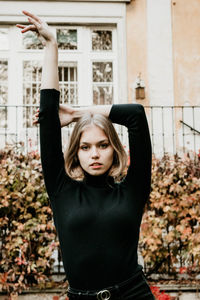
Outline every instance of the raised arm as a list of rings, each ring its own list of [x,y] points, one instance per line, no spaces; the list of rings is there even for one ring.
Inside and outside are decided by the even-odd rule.
[[[26,26],[26,25],[19,24],[15,25],[23,30],[20,31],[23,33],[30,31],[31,31],[35,32],[42,43],[45,47],[45,50],[43,63],[42,76],[41,89],[55,89],[59,90],[58,67],[58,54],[57,43],[55,38],[48,25],[45,21],[41,19],[37,16],[29,12],[24,10],[25,11],[22,11],[27,17],[30,24]]]
[[[126,126],[128,128],[129,142],[130,160],[130,164],[127,175],[125,179],[125,183],[128,188],[137,190],[144,195],[144,201],[146,201],[150,191],[151,175],[151,163],[152,157],[151,144],[149,130],[147,121],[144,109],[142,105],[138,104],[122,104],[120,105],[113,105],[109,117],[112,122],[122,125]]]
[[[147,121],[144,109],[142,105],[136,104],[121,104],[117,105],[93,106],[75,109],[64,105],[60,105],[59,114],[60,116],[61,126],[65,126],[69,124],[71,120],[75,121],[82,116],[85,112],[98,113],[110,118],[113,123],[115,123],[126,126],[128,130],[129,138],[130,160],[130,164],[126,178],[124,182],[127,186],[127,188],[136,189],[143,193],[145,201],[148,196],[150,191],[151,175],[151,163],[152,157],[151,144],[149,130]]]
[[[85,113],[100,114],[105,115],[103,116],[108,117],[110,113],[112,105],[103,105],[93,106],[78,108],[74,108],[67,105],[60,105],[59,108],[59,118],[60,116],[61,127],[62,127],[66,126],[72,122],[75,122],[85,114]]]
[[[41,156],[42,165],[45,182],[50,199],[58,189],[63,180],[67,178],[64,167],[64,160],[62,151],[61,136],[61,129],[58,111],[59,111],[59,99],[60,93],[59,93],[58,64],[58,53],[57,42],[46,23],[38,17],[26,11],[22,12],[28,17],[29,25],[27,26],[19,24],[16,26],[22,29],[22,33],[29,31],[35,31],[45,47],[42,74],[39,121],[40,125],[40,134]]]

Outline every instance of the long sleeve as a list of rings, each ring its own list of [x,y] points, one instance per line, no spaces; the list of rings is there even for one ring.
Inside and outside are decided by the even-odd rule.
[[[59,188],[67,177],[64,166],[64,159],[62,151],[61,133],[61,129],[58,111],[59,111],[59,100],[60,92],[54,89],[42,89],[40,95],[40,114],[39,114],[40,132],[41,159],[45,183],[48,194],[50,198],[54,195]]]
[[[144,204],[150,187],[151,165],[151,147],[148,127],[143,107],[138,105],[116,105],[112,106],[109,116],[112,122],[127,126],[129,134],[131,161],[127,176],[123,182],[112,185],[107,181],[107,173],[105,176],[95,177],[95,182],[89,178],[80,182],[71,179],[65,174],[64,163],[61,146],[61,131],[58,113],[59,99],[58,91],[43,90],[41,94],[41,146],[43,170],[48,193],[52,195],[53,200],[52,205],[55,223],[60,243],[64,267],[70,286],[82,290],[100,290],[126,280],[142,269],[138,264],[137,255],[139,232]]]
[[[151,168],[152,154],[150,137],[148,125],[144,109],[142,105],[138,104],[121,104],[119,105],[113,105],[110,113],[109,117],[113,123],[115,123],[126,126],[128,129],[129,142],[130,160],[130,165],[124,183],[132,189],[138,190],[143,193],[144,199],[145,202],[150,193],[151,175]]]

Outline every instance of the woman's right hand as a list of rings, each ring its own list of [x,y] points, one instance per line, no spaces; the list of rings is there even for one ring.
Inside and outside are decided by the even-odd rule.
[[[77,121],[74,117],[75,110],[71,107],[67,105],[60,104],[59,107],[59,116],[61,127],[64,127],[75,121]],[[37,125],[39,122],[39,109],[38,107],[36,114],[34,114],[33,119],[33,124]]]
[[[68,125],[74,121],[75,121],[74,116],[75,110],[71,107],[67,105],[60,104],[59,107],[59,115],[61,126],[62,127],[63,127]]]
[[[47,23],[41,19],[37,16],[27,11],[22,10],[23,14],[27,16],[30,24],[28,25],[16,24],[17,27],[22,29],[21,32],[24,33],[30,31],[37,32],[35,33],[39,36],[38,37],[44,46],[49,42],[56,42],[56,40]]]

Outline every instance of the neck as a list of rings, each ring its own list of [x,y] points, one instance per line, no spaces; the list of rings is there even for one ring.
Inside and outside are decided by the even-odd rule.
[[[90,185],[96,187],[104,187],[113,186],[114,182],[114,181],[113,177],[109,176],[107,172],[103,174],[98,176],[94,176],[89,174],[85,172],[84,175],[85,175],[84,182],[88,185]]]

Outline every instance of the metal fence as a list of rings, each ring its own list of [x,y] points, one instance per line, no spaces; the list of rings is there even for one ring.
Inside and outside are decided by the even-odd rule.
[[[166,153],[177,154],[181,155],[187,152],[192,154],[199,153],[200,149],[200,106],[146,106],[145,109],[149,126],[152,144],[153,153],[157,156],[161,157]],[[40,152],[39,141],[39,127],[33,125],[32,120],[34,114],[39,106],[21,105],[0,105],[0,148],[4,148],[6,144],[13,144],[20,145],[22,151],[26,153],[33,151],[37,151]],[[123,144],[128,151],[128,138],[126,128],[117,125],[116,129]],[[54,273],[61,274],[64,272],[62,264],[61,257],[59,252],[55,252],[54,255],[55,262],[54,269]],[[62,129],[63,148],[65,146],[71,133],[73,125],[71,125]],[[181,257],[180,259],[180,267],[181,265]]]
[[[200,106],[146,106],[145,108],[150,130],[153,153],[158,156],[162,157],[165,153],[180,154],[187,152],[192,152],[199,153],[200,145]],[[35,151],[40,151],[39,146],[39,133],[38,126],[34,126],[32,123],[32,118],[38,106],[28,105],[0,105],[0,148],[3,148],[7,143],[10,144],[14,143],[17,144],[21,143],[22,150],[26,152]],[[124,146],[128,147],[127,130],[121,126],[116,126],[117,131]],[[63,147],[64,147],[70,135],[73,125],[62,129]]]

